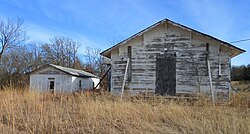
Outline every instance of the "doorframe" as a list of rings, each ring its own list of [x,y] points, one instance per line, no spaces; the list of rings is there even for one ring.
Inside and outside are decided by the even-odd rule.
[[[158,77],[157,72],[157,60],[159,59],[163,59],[167,58],[165,59],[169,58],[170,61],[172,58],[175,60],[175,74],[174,78],[175,84],[174,88],[175,86],[174,92],[172,95],[171,92],[165,91],[167,92],[162,95],[169,95],[175,96],[177,92],[176,89],[177,85],[176,84],[177,80],[177,76],[176,74],[177,72],[176,67],[177,69],[176,58],[176,52],[172,52],[172,51],[170,52],[166,52],[157,54],[156,57],[156,61],[155,66],[156,64],[156,71],[155,69],[156,74],[155,89],[155,93],[157,93],[157,79],[158,81],[157,77],[158,79],[157,75]],[[161,95],[163,94],[159,94]]]
[[[55,89],[55,78],[48,78],[48,87],[50,88],[48,88],[50,92],[54,93]],[[51,84],[50,86],[51,82],[53,82],[53,89],[51,89]]]

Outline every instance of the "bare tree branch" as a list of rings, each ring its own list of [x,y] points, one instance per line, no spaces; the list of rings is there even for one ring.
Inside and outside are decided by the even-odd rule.
[[[0,22],[0,41],[1,45],[0,46],[0,62],[2,57],[2,56],[4,52],[11,48],[15,47],[16,46],[22,42],[26,40],[27,40],[26,31],[22,28],[23,22],[24,21],[18,18],[16,19],[12,19],[8,18],[9,19],[1,19]]]
[[[44,59],[48,60],[45,62],[50,63],[51,63],[67,67],[74,67],[76,62],[77,55],[77,51],[80,45],[80,43],[76,42],[69,38],[63,37],[56,37],[50,40],[51,42],[50,44],[46,44],[42,45],[42,50],[44,55]]]

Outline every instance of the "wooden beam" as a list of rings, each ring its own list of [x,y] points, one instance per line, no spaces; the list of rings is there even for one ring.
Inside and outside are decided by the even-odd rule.
[[[214,107],[215,105],[214,92],[213,88],[212,81],[211,71],[210,64],[209,60],[207,60],[208,67],[209,79],[210,85],[210,89],[212,97],[212,101]]]
[[[99,82],[94,88],[94,90],[99,86],[102,81],[111,69],[111,66],[104,75]]]
[[[129,63],[129,59],[128,57],[125,71],[123,82],[121,94],[121,99],[123,96],[123,94],[126,80],[127,74]]]

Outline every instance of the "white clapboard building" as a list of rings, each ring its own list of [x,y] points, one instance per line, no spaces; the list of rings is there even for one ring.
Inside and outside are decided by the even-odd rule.
[[[230,71],[231,67],[231,59],[244,52],[244,50],[226,42],[211,36],[170,20],[168,19],[163,19],[117,44],[107,49],[100,54],[107,58],[109,58],[111,62],[106,64],[111,65],[111,77],[110,81],[111,85],[111,92],[115,94],[122,94],[124,89],[126,93],[137,94],[143,92],[151,92],[160,95],[176,95],[181,94],[206,93],[210,94],[213,88],[217,95],[228,97],[231,89],[231,75]]]
[[[48,64],[30,73],[30,91],[47,92],[60,92],[58,93],[67,92],[74,92],[78,91],[91,90],[95,88],[93,87],[96,87],[100,80],[98,77],[92,74],[82,70],[80,70],[69,68],[64,67],[52,64]]]

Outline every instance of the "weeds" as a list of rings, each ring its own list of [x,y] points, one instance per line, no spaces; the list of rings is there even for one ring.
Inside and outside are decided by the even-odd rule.
[[[245,101],[249,98],[249,93],[235,95],[231,102],[228,102],[227,105],[213,107],[208,102],[203,100],[197,101],[191,105],[188,103],[183,103],[161,99],[153,99],[135,98],[131,99],[127,98],[123,100],[110,95],[78,94],[45,94],[31,93],[13,89],[11,90],[6,89],[0,92],[0,132],[3,133],[250,133],[250,111],[248,105]]]

